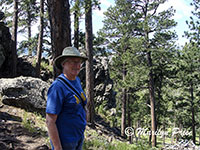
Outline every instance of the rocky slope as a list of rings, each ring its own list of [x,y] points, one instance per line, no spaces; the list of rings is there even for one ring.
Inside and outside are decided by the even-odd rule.
[[[0,150],[49,150],[47,137],[48,139],[47,133],[46,131],[41,129],[41,126],[40,128],[35,126],[35,121],[30,119],[31,118],[26,117],[27,112],[26,112],[22,109],[7,105],[1,104],[0,113]],[[35,115],[33,114],[29,115],[33,117]]]

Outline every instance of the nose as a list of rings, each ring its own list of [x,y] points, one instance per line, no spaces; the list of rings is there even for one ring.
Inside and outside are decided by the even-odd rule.
[[[78,69],[81,68],[81,64],[79,63],[77,63],[73,65]]]

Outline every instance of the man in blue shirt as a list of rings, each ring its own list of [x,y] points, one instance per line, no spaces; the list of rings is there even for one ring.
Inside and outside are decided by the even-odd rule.
[[[83,61],[87,60],[87,57],[81,55],[79,51],[74,47],[66,47],[63,51],[62,55],[57,57],[54,62],[55,66],[63,71],[63,72],[52,84],[48,91],[47,97],[46,116],[46,121],[51,144],[53,150],[82,150],[82,146],[84,137],[84,132],[86,125],[86,114],[84,106],[86,105],[87,101],[86,97],[82,89],[81,85],[80,80],[77,76],[80,72],[81,64]],[[78,93],[78,94],[73,90],[70,86],[74,88]],[[68,84],[64,83],[67,82]],[[61,79],[58,78],[63,78]]]

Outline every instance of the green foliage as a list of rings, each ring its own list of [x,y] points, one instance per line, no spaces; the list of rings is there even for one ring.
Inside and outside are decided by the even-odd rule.
[[[103,118],[105,122],[110,123],[108,124],[112,127],[117,127],[119,123],[120,119],[117,115],[116,117],[116,113],[117,113],[115,108],[109,109],[105,109],[106,101],[102,101],[104,102],[102,104],[98,106],[98,109],[96,106],[96,111],[98,115],[99,115]]]
[[[35,37],[31,38],[28,40],[24,40],[19,43],[18,54],[18,55],[27,53],[32,56],[32,55],[36,55],[37,51],[38,38],[37,34]]]
[[[44,119],[41,115],[37,114],[32,114],[28,112],[24,111],[23,113],[22,120],[22,126],[28,130],[29,132],[34,133],[39,133],[44,136],[46,136],[46,130],[45,117]]]
[[[33,126],[33,122],[30,121],[26,112],[25,112],[23,116],[23,118],[22,125],[32,133],[36,132],[35,128]]]
[[[42,59],[41,62],[41,66],[40,64],[41,70],[47,70],[51,72],[52,74],[53,72],[53,66],[48,64],[47,61]],[[35,67],[36,67],[36,57],[33,61],[32,65]]]
[[[101,150],[115,150],[115,147],[111,145],[107,142],[103,140],[93,140],[89,141],[85,141],[83,146],[83,150],[92,150],[96,149]]]
[[[152,148],[146,143],[138,142],[140,143],[134,144],[129,144],[125,142],[115,141],[114,141],[110,143],[103,139],[101,139],[97,138],[97,139],[90,140],[86,140],[84,141],[83,150],[92,150],[96,149],[101,150],[157,150],[157,148]]]
[[[198,45],[200,44],[199,40],[200,28],[200,24],[199,20],[200,16],[199,10],[200,6],[200,2],[195,0],[193,0],[193,3],[192,1],[191,6],[195,7],[194,8],[192,12],[193,16],[190,17],[190,20],[187,20],[186,22],[190,30],[189,31],[185,31],[185,37],[187,37],[190,41],[192,43],[197,43]]]
[[[44,61],[41,61],[41,69],[45,70],[46,69],[50,71],[52,74],[53,72],[53,67],[54,66],[50,65]]]
[[[199,102],[198,90],[200,78],[199,72],[200,60],[199,62],[200,56],[199,45],[193,43],[187,44],[185,45],[182,50],[179,51],[178,56],[174,61],[176,66],[177,72],[176,76],[177,76],[176,84],[177,90],[179,94],[176,94],[176,99],[174,102],[174,110],[177,117],[176,120],[177,124],[182,125],[184,125],[184,127],[189,129],[191,126],[192,118],[192,114],[191,110],[193,109],[195,112],[199,112],[199,107],[198,107],[200,100]]]
[[[19,32],[23,32],[28,29],[29,26],[31,28],[32,23],[34,23],[38,20],[37,19],[39,12],[39,6],[37,5],[37,1],[35,0],[25,0],[20,3],[19,4],[19,11],[20,9],[19,14],[20,18],[19,19],[19,27],[23,27],[22,28]]]

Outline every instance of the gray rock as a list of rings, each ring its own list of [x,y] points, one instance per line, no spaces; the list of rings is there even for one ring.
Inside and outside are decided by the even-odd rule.
[[[0,68],[0,78],[3,77],[11,77],[12,68],[13,64],[12,53],[11,45],[12,45],[11,35],[8,27],[6,27],[6,25],[2,22],[0,22],[0,58],[1,56],[0,65],[1,63]]]
[[[1,141],[0,142],[0,146],[2,150],[8,150],[9,149],[6,144],[7,143],[5,143]]]
[[[50,86],[51,85],[45,82],[40,79],[31,77],[27,77],[19,76],[21,77],[13,78],[4,78],[0,79],[0,93],[2,97],[2,100],[3,104],[4,104],[17,107],[22,108],[28,111],[35,112],[37,112],[43,115],[45,114],[46,100],[47,97],[46,97],[48,89]]]
[[[94,64],[93,68],[94,74],[94,96],[95,106],[97,107],[103,103],[104,101],[105,103],[105,109],[109,109],[115,107],[116,105],[116,98],[115,100],[116,93],[113,89],[113,82],[111,78],[110,77],[109,69],[110,59],[106,57],[97,56],[99,57],[94,57],[93,64]],[[79,76],[83,82],[84,83],[85,83],[85,65],[84,65],[79,75]],[[86,86],[83,84],[82,84],[84,88]]]
[[[17,76],[27,76],[36,77],[36,71],[34,65],[33,67],[34,62],[36,59],[37,58],[32,56],[32,57],[26,55],[18,57],[17,70]],[[44,81],[45,81],[49,80],[53,78],[53,74],[46,68],[46,69],[41,67],[40,78]],[[47,61],[43,58],[42,59],[43,61]]]
[[[4,13],[0,11],[0,20],[1,20],[5,17]]]
[[[105,109],[109,109],[115,107],[116,105],[116,98],[115,100],[116,93],[113,89],[113,82],[111,78],[110,77],[109,68],[110,60],[106,57],[95,57],[94,69],[95,79],[95,89],[94,87],[95,94],[95,101],[97,105],[101,104],[105,101],[106,102]]]
[[[4,55],[3,50],[1,50],[2,49],[3,49],[2,45],[0,44],[0,67],[0,69],[5,60],[5,56]]]

